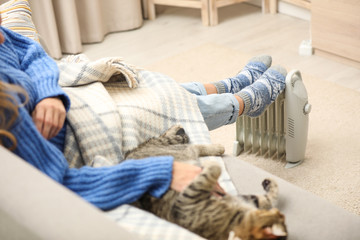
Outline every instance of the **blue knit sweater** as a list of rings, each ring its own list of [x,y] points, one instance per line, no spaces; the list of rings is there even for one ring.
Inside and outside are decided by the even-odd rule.
[[[7,29],[0,27],[1,31],[5,37],[5,42],[0,45],[0,80],[9,83],[20,85],[29,93],[29,101],[25,107],[20,107],[18,119],[10,130],[18,140],[17,149],[13,152],[54,180],[75,192],[89,202],[102,209],[109,210],[122,204],[134,202],[146,192],[155,197],[161,197],[167,190],[171,184],[173,157],[154,157],[141,160],[127,160],[115,166],[98,168],[84,167],[78,169],[70,168],[60,149],[41,136],[34,124],[30,115],[37,103],[47,97],[59,97],[63,102],[67,111],[70,106],[70,100],[58,85],[58,77],[59,73],[56,63],[47,55],[39,44]],[[59,136],[55,142],[64,141],[63,136]],[[11,144],[5,140],[4,145]]]

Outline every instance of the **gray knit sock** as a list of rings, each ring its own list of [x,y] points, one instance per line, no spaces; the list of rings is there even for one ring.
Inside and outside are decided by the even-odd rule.
[[[257,81],[250,85],[246,87],[234,95],[240,96],[244,102],[244,109],[242,115],[246,115],[252,117],[256,117],[260,115],[265,110],[267,106],[271,104],[284,89],[285,87],[286,69],[280,66],[273,66],[266,71]]]
[[[219,94],[224,93],[237,93],[242,89],[256,81],[266,70],[270,67],[272,60],[271,56],[265,55],[261,55],[263,56],[258,56],[251,58],[244,68],[244,69],[239,72],[236,76],[222,80],[217,82],[213,82]]]

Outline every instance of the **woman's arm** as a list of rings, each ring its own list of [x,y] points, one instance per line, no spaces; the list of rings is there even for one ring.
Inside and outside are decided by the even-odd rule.
[[[116,207],[122,204],[131,203],[137,200],[143,195],[147,193],[155,197],[161,197],[169,188],[171,184],[173,164],[173,158],[168,156],[162,157],[153,157],[140,160],[127,160],[117,165],[109,167],[94,168],[90,167],[83,167],[79,169],[68,169],[65,176],[63,184],[78,194],[89,202],[104,210],[108,210]]]
[[[14,152],[16,154],[41,171],[59,183],[65,186],[73,191],[89,202],[104,210],[110,209],[126,203],[130,203],[140,198],[143,194],[148,193],[155,197],[159,197],[167,191],[171,185],[172,181],[173,161],[173,157],[156,157],[140,160],[129,160],[115,166],[98,168],[84,167],[77,169],[69,168],[66,160],[60,151],[40,135],[27,112],[24,108],[20,108],[20,114],[17,121],[10,130],[17,140],[17,147]],[[5,141],[5,144],[11,145],[11,143]]]
[[[49,57],[40,44],[33,40],[16,33],[6,28],[2,28],[5,34],[5,40],[10,41],[13,46],[14,50],[18,56],[19,61],[20,65],[20,69],[28,75],[36,88],[37,92],[37,98],[35,104],[39,103],[42,99],[53,97],[59,97],[63,102],[67,111],[70,106],[70,102],[68,97],[60,87],[58,84],[59,75],[59,71],[56,62],[50,57]]]
[[[46,53],[38,43],[26,37],[22,36],[7,29],[1,28],[4,32],[6,42],[5,43],[8,47],[9,55],[13,50],[17,56],[17,60],[19,64],[18,70],[23,72],[28,77],[24,77],[20,80],[32,85],[31,89],[36,92],[30,94],[34,106],[31,110],[33,119],[36,125],[38,130],[46,139],[50,139],[58,134],[64,123],[66,112],[70,106],[70,100],[58,84],[59,72],[57,65]]]
[[[69,169],[66,174],[64,181],[64,185],[71,189],[78,194],[91,203],[104,210],[111,209],[125,203],[131,203],[139,199],[145,192],[154,197],[160,198],[169,188],[179,192],[183,191],[201,171],[200,167],[195,166],[179,162],[173,162],[173,158],[169,156],[161,156],[159,157],[151,157],[139,160],[127,160],[116,166],[99,168],[83,167],[79,169]]]

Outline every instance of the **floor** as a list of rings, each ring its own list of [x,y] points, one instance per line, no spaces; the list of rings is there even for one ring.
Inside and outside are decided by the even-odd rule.
[[[111,56],[122,56],[127,62],[143,67],[187,50],[210,42],[238,50],[249,55],[270,54],[273,58],[273,64],[285,63],[290,68],[300,69],[310,75],[339,84],[355,90],[360,91],[360,69],[322,57],[314,55],[310,56],[299,56],[298,49],[301,41],[310,39],[310,22],[283,14],[270,15],[261,13],[260,7],[244,3],[241,3],[219,9],[219,25],[212,27],[206,27],[201,24],[200,10],[186,8],[168,7],[162,10],[154,21],[145,20],[141,28],[130,31],[109,34],[102,43],[84,45],[84,52],[91,60]]]

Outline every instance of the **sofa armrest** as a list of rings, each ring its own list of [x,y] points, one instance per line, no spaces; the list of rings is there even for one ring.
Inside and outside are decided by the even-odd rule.
[[[349,240],[356,239],[360,239],[360,216],[351,213],[329,202],[282,179],[244,161],[230,156],[226,156],[223,158],[236,187],[240,193],[246,194],[258,192],[259,193],[263,192],[261,184],[262,180],[269,177],[275,179],[279,186],[279,201],[277,205],[280,211],[284,214],[288,232],[289,233],[288,240],[303,240],[312,239],[321,240],[344,239]]]
[[[21,159],[4,148],[0,146],[0,239],[50,239],[54,240],[75,239],[120,239],[126,240],[140,239],[132,234],[123,229],[99,210],[88,203],[66,188],[57,183]]]

